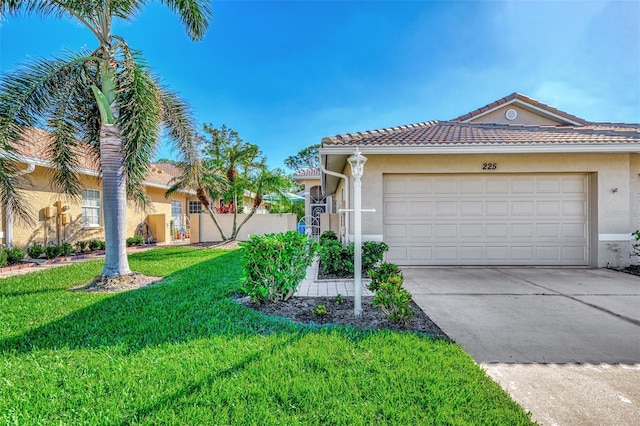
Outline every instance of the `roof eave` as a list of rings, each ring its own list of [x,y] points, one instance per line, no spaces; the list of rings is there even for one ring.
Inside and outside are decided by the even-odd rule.
[[[544,144],[538,143],[534,144],[502,145],[467,145],[445,146],[440,145],[430,146],[409,146],[405,145],[397,146],[377,146],[357,145],[362,154],[468,154],[503,153],[517,154],[522,153],[571,153],[582,152],[587,153],[591,152],[608,153],[640,153],[640,143],[610,144],[557,144],[552,143]],[[355,145],[347,146],[326,146],[320,149],[322,155],[343,155],[352,154],[355,149]]]

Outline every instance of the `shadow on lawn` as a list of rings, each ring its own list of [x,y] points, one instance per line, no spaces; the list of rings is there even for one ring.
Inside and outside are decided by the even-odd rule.
[[[0,341],[0,352],[27,352],[40,349],[119,347],[124,351],[136,351],[146,347],[167,343],[182,342],[217,334],[236,335],[300,330],[304,328],[286,320],[261,315],[238,304],[229,297],[239,290],[241,274],[240,251],[231,251],[190,267],[185,268],[166,277],[163,282],[149,287],[117,294],[74,312],[67,316],[21,335]]]

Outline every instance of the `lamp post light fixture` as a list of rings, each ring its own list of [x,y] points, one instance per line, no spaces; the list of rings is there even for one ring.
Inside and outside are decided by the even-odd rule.
[[[362,306],[361,302],[362,296],[362,273],[361,269],[362,259],[362,242],[361,219],[362,208],[361,205],[361,178],[363,174],[364,166],[367,158],[362,155],[357,147],[354,155],[350,156],[347,160],[350,164],[354,181],[353,185],[354,189],[354,257],[354,316],[359,317],[362,311]]]

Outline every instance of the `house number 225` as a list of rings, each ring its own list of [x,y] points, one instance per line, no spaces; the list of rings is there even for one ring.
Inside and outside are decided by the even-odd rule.
[[[497,163],[483,163],[482,166],[482,170],[496,170],[497,168]]]

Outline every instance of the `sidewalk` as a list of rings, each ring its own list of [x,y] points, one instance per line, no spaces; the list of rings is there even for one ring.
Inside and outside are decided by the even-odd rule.
[[[300,297],[334,297],[339,294],[343,296],[354,296],[354,279],[324,280],[317,280],[318,266],[318,262],[316,260],[307,270],[307,274],[305,278],[299,285],[298,290],[294,295]],[[362,296],[368,296],[373,297],[373,293],[366,286],[371,280],[367,278],[362,280]]]

